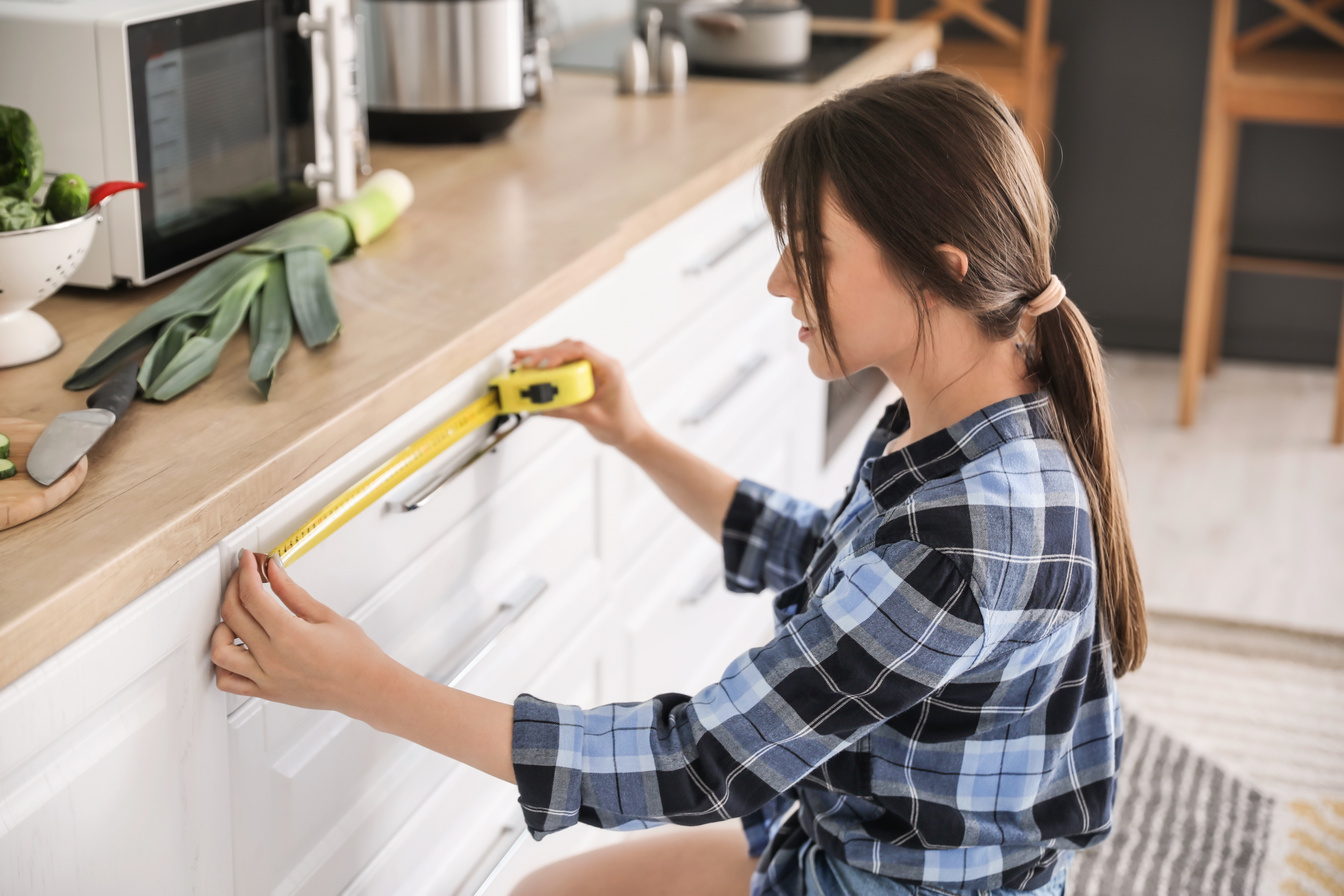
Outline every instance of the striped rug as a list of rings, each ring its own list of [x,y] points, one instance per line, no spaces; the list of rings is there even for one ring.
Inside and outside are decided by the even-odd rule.
[[[1119,682],[1128,730],[1113,834],[1101,846],[1078,854],[1070,873],[1069,896],[1344,896],[1344,639],[1156,613],[1150,620],[1150,650],[1143,667]]]
[[[1114,817],[1113,833],[1100,847],[1080,853],[1070,868],[1070,896],[1157,896],[1241,896],[1256,893],[1267,849],[1275,804],[1274,799],[1133,713],[1126,715],[1124,767]]]

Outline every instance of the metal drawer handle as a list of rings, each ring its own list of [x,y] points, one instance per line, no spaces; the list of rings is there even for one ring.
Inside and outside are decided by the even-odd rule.
[[[701,579],[682,597],[678,601],[679,605],[686,606],[694,606],[702,601],[711,594],[720,577],[720,570],[717,563],[712,568],[708,569]]]
[[[759,352],[736,369],[718,389],[682,420],[682,424],[688,426],[698,426],[709,418],[738,391],[745,385],[752,376],[769,361],[770,357],[767,353]]]
[[[527,827],[522,822],[510,822],[502,827],[497,838],[481,859],[473,868],[462,884],[452,892],[452,896],[465,896],[474,879],[478,877],[481,869],[489,865],[490,870],[481,883],[470,890],[471,896],[479,896],[484,893],[523,842]]]
[[[437,492],[484,455],[495,448],[505,438],[514,432],[529,415],[512,414],[508,422],[501,424],[484,446],[459,465],[428,484],[401,503],[389,502],[389,507],[405,512],[413,511],[425,505]]]
[[[454,688],[483,659],[495,648],[504,634],[549,587],[549,582],[537,576],[531,576],[511,596],[499,605],[494,619],[474,641],[465,658],[457,663],[445,674],[435,679],[439,682]]]
[[[765,216],[743,226],[723,243],[706,252],[701,258],[689,264],[683,271],[685,276],[694,277],[700,276],[710,271],[718,265],[760,231],[770,225],[770,219]]]

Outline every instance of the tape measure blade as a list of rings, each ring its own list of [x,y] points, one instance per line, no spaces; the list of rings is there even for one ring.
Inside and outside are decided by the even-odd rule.
[[[426,464],[472,431],[499,416],[500,409],[497,391],[492,390],[419,438],[335,498],[269,553],[287,566],[300,557]]]

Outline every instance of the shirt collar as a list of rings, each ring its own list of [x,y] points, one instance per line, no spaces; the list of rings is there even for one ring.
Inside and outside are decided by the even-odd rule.
[[[874,502],[884,510],[896,506],[923,483],[952,474],[965,464],[1011,440],[1025,438],[1055,439],[1051,425],[1050,397],[1046,388],[1004,399],[978,410],[949,426],[890,454],[882,455],[886,443],[905,432],[911,425],[904,395],[887,406],[869,442],[872,463],[870,486]]]

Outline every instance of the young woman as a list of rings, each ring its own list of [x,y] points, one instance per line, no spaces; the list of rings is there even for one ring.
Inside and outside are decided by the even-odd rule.
[[[509,706],[446,688],[398,666],[350,622],[304,593],[273,560],[269,580],[294,617],[265,595],[255,563],[245,562],[229,586],[212,648],[221,690],[305,706],[336,709],[517,784],[525,819],[536,839],[579,822],[622,830],[670,823],[692,827],[586,853],[541,870],[519,885],[520,894],[762,894],[1062,893],[1071,856],[1108,835],[1121,747],[1121,718],[1113,680],[1142,662],[1146,641],[1142,592],[1128,529],[1099,347],[1087,322],[1049,269],[1056,213],[1031,148],[1004,102],[971,81],[927,70],[879,80],[837,95],[794,120],[776,139],[763,166],[762,191],[784,251],[768,283],[799,321],[812,372],[829,381],[875,365],[901,390],[871,436],[845,496],[828,511],[748,479],[739,481],[660,437],[641,417],[618,362],[577,341],[518,353],[520,364],[542,366],[589,358],[598,387],[589,403],[549,413],[574,420],[639,463],[683,510],[723,544],[727,584],[737,592],[774,588],[775,637],[746,651],[693,696],[671,694],[584,710],[523,693]]]

